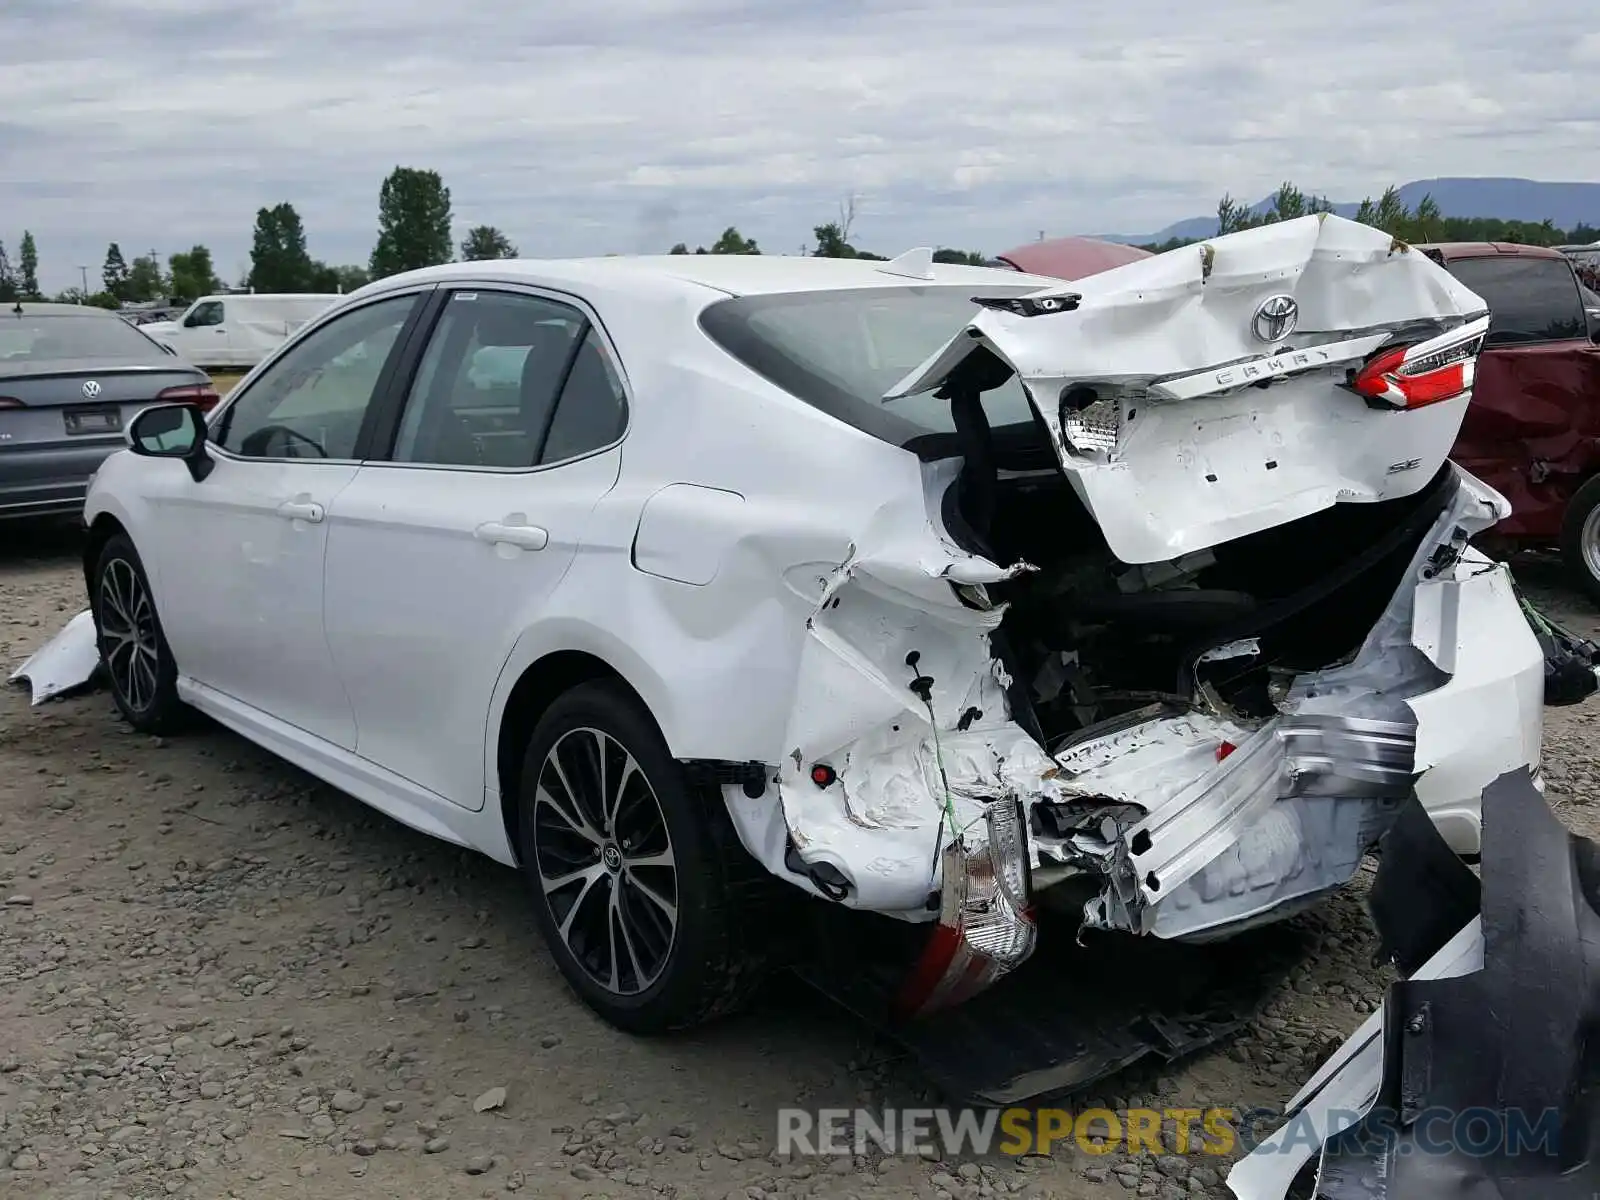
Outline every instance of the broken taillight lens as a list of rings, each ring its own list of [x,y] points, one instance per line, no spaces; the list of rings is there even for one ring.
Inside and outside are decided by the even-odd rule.
[[[943,874],[939,922],[914,970],[902,986],[895,1005],[897,1016],[910,1018],[957,1005],[983,991],[1028,958],[1035,945],[1035,925],[1028,899],[1028,866],[1025,825],[1020,805],[1011,797],[992,803],[986,815],[988,843],[969,851],[958,839],[945,848],[942,858]]]
[[[1410,410],[1461,396],[1473,387],[1477,354],[1481,351],[1490,318],[1483,317],[1457,329],[1415,345],[1392,348],[1381,352],[1356,373],[1350,385],[1360,395],[1399,409]]]
[[[157,394],[156,401],[166,403],[182,403],[196,405],[203,412],[208,412],[220,402],[220,395],[211,384],[195,384],[171,387],[163,390]]]

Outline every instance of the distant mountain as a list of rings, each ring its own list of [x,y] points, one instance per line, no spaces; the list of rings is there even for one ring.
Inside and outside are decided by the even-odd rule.
[[[1446,217],[1487,218],[1540,222],[1547,219],[1563,230],[1581,224],[1600,225],[1600,183],[1548,182],[1511,178],[1458,178],[1418,180],[1399,187],[1400,200],[1412,210],[1428,194]],[[1213,215],[1182,220],[1152,234],[1131,235],[1111,234],[1096,235],[1105,240],[1129,244],[1159,243],[1174,238],[1197,239],[1216,235],[1217,223]],[[1359,206],[1358,202],[1335,203],[1335,211],[1344,216],[1354,216]],[[1252,206],[1257,213],[1271,208],[1271,196]]]

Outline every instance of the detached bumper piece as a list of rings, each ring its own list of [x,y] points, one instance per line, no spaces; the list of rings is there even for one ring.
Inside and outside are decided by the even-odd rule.
[[[1390,987],[1382,1011],[1347,1042],[1292,1101],[1286,1126],[1234,1168],[1227,1181],[1239,1200],[1279,1200],[1320,1143],[1313,1200],[1592,1200],[1600,1185],[1600,846],[1566,832],[1523,769],[1502,776],[1485,790],[1481,899],[1473,912],[1477,882],[1463,865],[1453,860],[1426,819],[1409,814],[1386,836],[1371,905],[1385,950],[1408,977]]]

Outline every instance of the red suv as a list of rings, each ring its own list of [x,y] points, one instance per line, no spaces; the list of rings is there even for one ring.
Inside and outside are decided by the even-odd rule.
[[[1541,247],[1495,243],[1444,243],[1420,247],[1487,302],[1491,315],[1490,329],[1478,360],[1474,394],[1451,457],[1511,500],[1514,512],[1492,532],[1502,551],[1558,545],[1576,582],[1600,602],[1600,344],[1600,312],[1577,278],[1572,262],[1558,251]]]
[[[1493,529],[1497,553],[1558,545],[1576,581],[1600,603],[1600,344],[1600,297],[1580,283],[1571,261],[1558,251],[1541,247],[1495,243],[1444,243],[1420,247],[1487,302],[1492,322],[1477,367],[1475,391],[1451,457],[1509,499],[1515,511]],[[1144,253],[1080,237],[1028,244],[999,256],[999,263],[1035,273],[1076,280],[1122,264]]]

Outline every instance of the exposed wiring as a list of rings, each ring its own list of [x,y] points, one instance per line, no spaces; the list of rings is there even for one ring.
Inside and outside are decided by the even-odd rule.
[[[922,699],[928,714],[935,754],[935,760],[942,787],[942,812],[936,835],[930,867],[930,890],[933,876],[937,871],[939,857],[944,845],[944,834],[947,825],[953,839],[959,840],[963,832],[957,824],[952,795],[944,762],[936,712],[931,697],[933,680],[916,669],[921,654],[914,650],[907,655],[906,664],[914,673],[910,689]]]

